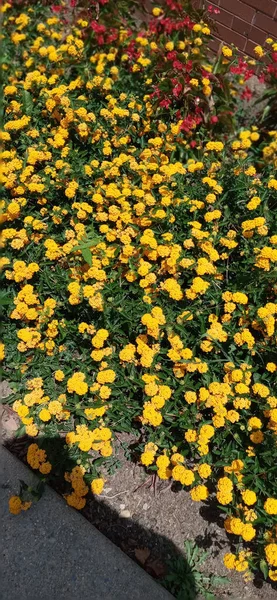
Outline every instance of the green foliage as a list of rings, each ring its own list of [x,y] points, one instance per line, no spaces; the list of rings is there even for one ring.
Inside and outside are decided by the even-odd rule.
[[[194,600],[199,594],[206,600],[216,600],[216,590],[228,581],[226,577],[219,576],[205,573],[205,561],[209,558],[209,553],[203,550],[193,541],[186,540],[184,544],[185,552],[185,556],[172,560],[169,565],[169,573],[166,578],[162,581],[163,585],[172,593],[177,600]]]

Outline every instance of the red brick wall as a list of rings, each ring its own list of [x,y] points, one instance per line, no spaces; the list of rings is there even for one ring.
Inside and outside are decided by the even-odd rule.
[[[251,56],[255,56],[253,50],[256,45],[263,45],[267,37],[271,37],[277,41],[277,0],[212,0],[211,2],[204,0],[206,6],[211,6],[216,10],[220,11],[218,14],[214,13],[211,15],[215,22],[217,29],[215,32],[216,40],[212,41],[211,48],[216,51],[221,41],[237,46],[239,50]]]

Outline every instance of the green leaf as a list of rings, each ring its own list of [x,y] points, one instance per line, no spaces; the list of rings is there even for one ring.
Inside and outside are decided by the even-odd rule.
[[[206,600],[215,600],[216,598],[215,594],[212,594],[214,593],[207,591],[209,592],[204,592]]]
[[[91,267],[92,263],[92,254],[90,249],[88,248],[83,248],[81,251],[83,257],[86,263],[87,262]]]
[[[215,585],[223,585],[229,582],[228,577],[224,576],[216,575],[212,577],[212,583]]]
[[[33,498],[35,501],[39,501],[41,498],[44,492],[45,488],[45,482],[43,479],[42,482],[41,480],[33,491],[32,489],[32,494]]]
[[[27,491],[29,486],[25,483],[27,482],[23,482],[25,481],[20,479],[19,481],[20,483],[21,488],[21,492],[23,491]]]
[[[29,117],[32,113],[33,109],[33,102],[32,97],[29,91],[25,90],[23,90],[22,94],[23,98],[23,103],[24,111]]]
[[[259,564],[261,570],[263,574],[265,579],[267,579],[268,575],[268,566],[267,562],[263,559],[261,559],[260,564],[260,566]]]

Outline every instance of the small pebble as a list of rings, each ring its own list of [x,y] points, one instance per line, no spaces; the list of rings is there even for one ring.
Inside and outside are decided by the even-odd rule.
[[[122,512],[121,510],[120,517],[125,518],[130,518],[131,516],[131,514],[129,510],[123,510]]]

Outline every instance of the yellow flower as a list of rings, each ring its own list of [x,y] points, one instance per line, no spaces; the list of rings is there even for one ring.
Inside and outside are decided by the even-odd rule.
[[[227,47],[228,46],[223,46],[222,48],[222,52],[223,56],[228,58],[232,57],[232,53],[233,55],[231,48]]]
[[[61,402],[57,401],[59,400],[53,400],[55,401],[50,401],[48,405],[48,409],[51,415],[57,415],[62,412],[62,407],[63,409]]]
[[[42,463],[39,468],[39,470],[43,475],[49,474],[52,468],[52,467],[51,463],[47,461],[47,462]]]
[[[265,546],[265,553],[267,562],[271,565],[275,567],[277,567],[277,544],[275,543],[270,543],[269,545]]]
[[[277,515],[277,499],[273,498],[269,498],[265,501],[264,506],[264,510],[270,515]]]
[[[248,421],[248,425],[249,429],[261,429],[262,427],[262,420],[257,417],[251,417]]]
[[[212,470],[210,466],[206,463],[202,463],[198,468],[198,472],[201,478],[205,479],[209,477],[211,474]]]
[[[208,424],[204,425],[200,428],[200,434],[202,438],[206,438],[208,439],[212,438],[215,432],[214,427]]]
[[[105,369],[107,370],[100,371],[97,376],[97,382],[101,384],[112,383],[115,381],[116,376],[115,372],[111,369]]]
[[[68,505],[73,507],[77,509],[77,510],[81,510],[85,505],[86,503],[86,499],[75,492],[73,492],[65,497]]]
[[[224,564],[226,568],[231,570],[235,569],[236,557],[235,555],[231,553],[226,553],[223,559]]]
[[[169,466],[170,462],[169,458],[165,455],[161,455],[163,456],[159,456],[156,461],[157,467],[160,469],[164,469]]]
[[[5,357],[5,346],[1,341],[0,346],[0,361],[4,361],[3,360]]]
[[[17,515],[21,512],[22,508],[22,504],[21,500],[19,496],[11,496],[9,500],[9,510],[11,514]]]
[[[100,495],[102,493],[104,486],[105,481],[104,480],[103,478],[96,478],[98,479],[94,479],[91,483],[91,489],[92,493],[96,495]]]
[[[189,430],[185,432],[184,436],[187,442],[195,442],[197,439],[197,432],[194,430],[189,429]]]
[[[39,412],[39,417],[42,421],[46,422],[50,420],[51,420],[51,414],[48,409],[44,408]]]
[[[120,360],[124,362],[133,362],[135,357],[136,347],[136,346],[132,344],[128,344],[120,351],[119,356]]]
[[[245,504],[249,505],[249,506],[254,504],[257,500],[257,497],[255,492],[251,490],[246,489],[246,490],[242,492],[242,498]]]
[[[153,16],[157,17],[161,15],[163,13],[162,9],[158,7],[154,7],[152,10],[152,12]]]
[[[249,523],[244,525],[243,526],[242,532],[241,534],[244,541],[250,541],[255,537],[256,533],[256,531],[253,526]]]
[[[85,374],[81,372],[75,372],[72,376],[72,377],[68,379],[67,386],[67,391],[71,393],[75,392],[79,395],[84,395],[87,393],[88,389],[88,385],[85,381]]]
[[[216,495],[218,502],[223,505],[227,505],[232,502],[233,498],[233,496],[232,491],[228,490],[221,490],[223,491],[218,491]]]
[[[27,406],[23,405],[21,405],[16,411],[19,416],[20,417],[22,418],[27,416],[29,413],[29,408]]]
[[[197,501],[202,501],[207,499],[209,495],[208,488],[204,485],[198,485],[191,490],[190,493],[192,500]]]
[[[36,437],[38,434],[38,430],[37,426],[33,423],[26,425],[26,434],[31,437]]]
[[[233,517],[230,520],[229,525],[231,533],[232,533],[235,535],[241,535],[243,530],[244,525],[242,521],[239,518]]]
[[[187,469],[182,465],[175,465],[172,471],[172,476],[175,480],[180,482],[183,485],[189,486],[190,485],[194,482],[195,478],[194,474],[191,470]]]
[[[146,452],[142,453],[140,459],[142,464],[146,466],[153,464],[155,457],[155,452],[151,451],[144,451]]]
[[[270,569],[268,574],[270,579],[273,581],[277,581],[277,570],[272,570]]]
[[[257,45],[254,49],[255,54],[259,57],[262,57],[264,55],[264,51],[262,47],[263,46]]]
[[[197,398],[197,396],[195,392],[191,391],[187,391],[186,393],[185,391],[184,397],[186,401],[188,404],[192,404],[196,402]]]
[[[260,431],[254,431],[250,436],[251,441],[256,444],[260,444],[264,440],[264,436],[262,432]]]
[[[58,370],[54,373],[55,380],[60,382],[63,381],[63,380],[65,376],[63,372],[64,371]]]

